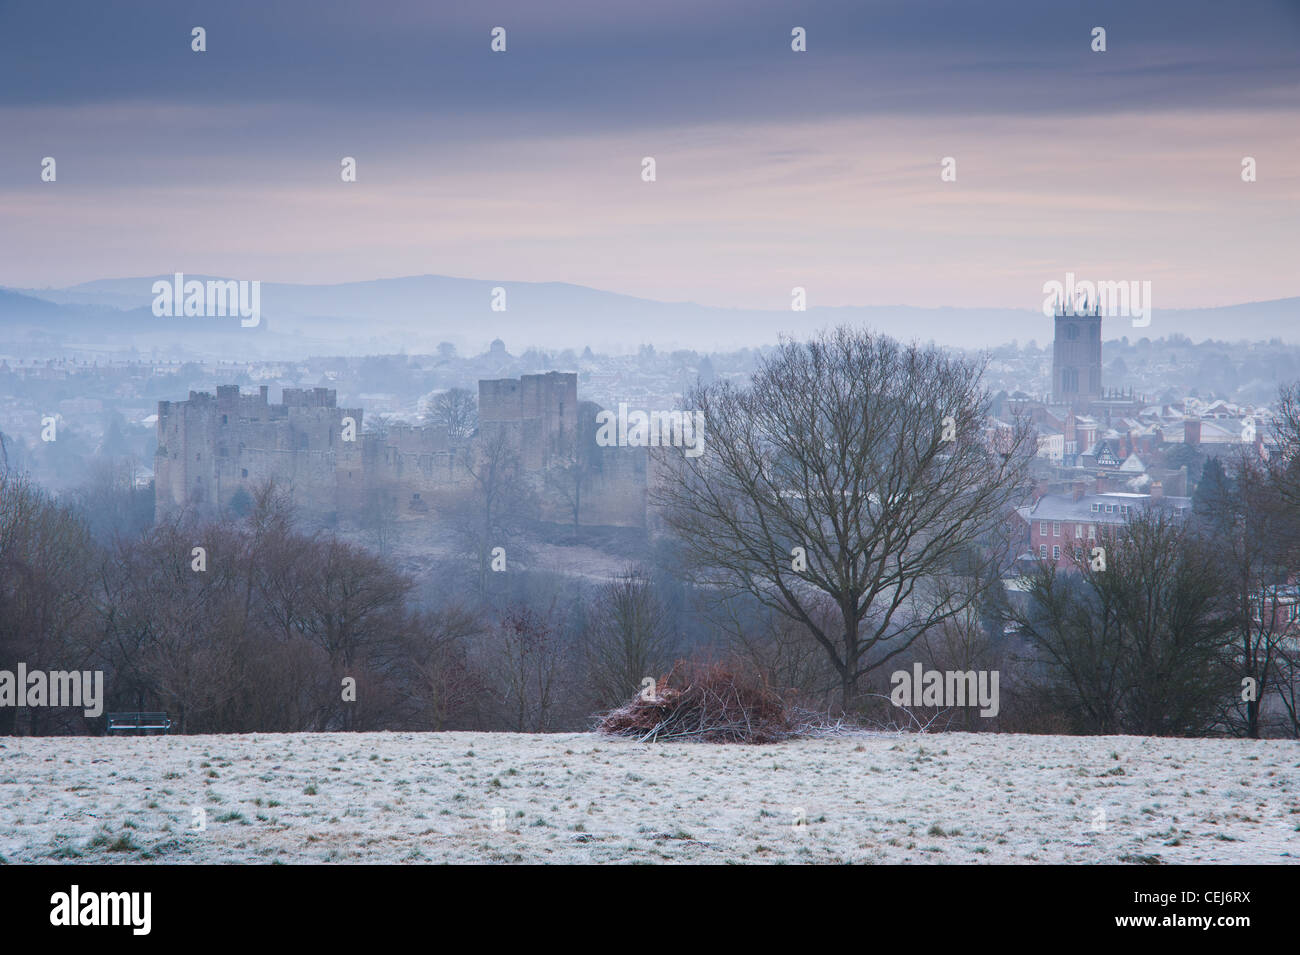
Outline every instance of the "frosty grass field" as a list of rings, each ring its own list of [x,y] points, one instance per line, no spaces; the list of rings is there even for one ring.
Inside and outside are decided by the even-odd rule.
[[[756,747],[694,744],[641,744],[588,734],[376,733],[119,738],[9,738],[0,743],[0,857],[10,863],[53,862],[609,862],[1300,863],[1300,745],[1292,741],[1064,737],[976,734],[926,735],[858,734]],[[193,831],[196,807],[206,810],[206,831]],[[794,826],[798,808],[808,824]]]

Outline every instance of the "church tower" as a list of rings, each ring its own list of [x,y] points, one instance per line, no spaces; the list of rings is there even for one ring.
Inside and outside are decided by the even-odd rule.
[[[1077,302],[1059,301],[1054,311],[1054,331],[1052,393],[1053,403],[1083,408],[1102,395],[1101,337],[1102,316],[1099,303],[1095,302],[1090,305],[1086,297]]]

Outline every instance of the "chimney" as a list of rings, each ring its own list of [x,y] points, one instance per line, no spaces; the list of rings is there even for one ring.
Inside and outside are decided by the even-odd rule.
[[[1076,503],[1082,499],[1085,494],[1085,484],[1082,480],[1078,480],[1073,483],[1072,499]]]
[[[1163,483],[1160,481],[1153,481],[1149,487],[1150,501],[1153,503],[1163,498],[1164,494]]]
[[[1195,446],[1201,444],[1201,423],[1198,419],[1190,418],[1185,418],[1184,427],[1185,431],[1184,436],[1184,444]]]

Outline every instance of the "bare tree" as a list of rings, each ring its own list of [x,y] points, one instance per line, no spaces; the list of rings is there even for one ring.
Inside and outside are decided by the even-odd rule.
[[[962,672],[998,670],[1002,676],[1001,657],[986,631],[983,616],[986,609],[982,602],[960,600],[964,610],[944,621],[923,636],[916,644],[917,655],[930,669]],[[949,715],[944,724],[946,728],[958,722],[965,731],[972,731],[990,724],[991,720],[981,715],[975,707],[967,706]],[[972,585],[981,593],[990,593],[990,588],[985,582],[974,580]],[[970,586],[973,582],[967,578],[954,578],[953,585],[959,587]]]
[[[546,471],[545,480],[548,487],[556,491],[572,518],[575,536],[580,535],[580,520],[583,495],[588,479],[588,471],[575,453],[556,460]]]
[[[477,400],[469,390],[462,388],[452,388],[436,395],[431,402],[425,419],[430,423],[444,428],[450,438],[465,438],[470,436],[477,426]]]
[[[526,608],[508,612],[493,631],[488,648],[491,662],[488,666],[495,676],[497,693],[510,728],[517,732],[544,732],[551,727],[553,712],[557,704],[563,656],[556,629],[546,617]]]
[[[62,670],[80,668],[91,654],[94,627],[94,607],[87,581],[94,565],[95,545],[85,520],[71,508],[59,503],[25,477],[14,473],[0,473],[0,668],[12,671],[20,660],[33,669]],[[24,711],[30,733],[44,732],[60,715],[42,706]],[[18,727],[19,711],[11,707],[0,707],[0,733],[13,733]]]
[[[1294,629],[1282,643],[1277,659],[1275,686],[1288,718],[1289,725],[1288,729],[1292,737],[1300,738],[1300,641]]]
[[[463,495],[456,509],[460,518],[455,521],[461,539],[476,561],[479,592],[486,593],[494,548],[510,546],[512,560],[522,556],[521,533],[525,521],[533,512],[536,496],[524,477],[516,444],[509,428],[499,425],[481,432],[472,452],[465,461],[466,470],[471,479],[469,494]]]
[[[479,702],[486,688],[477,669],[471,665],[468,652],[471,640],[482,635],[484,629],[474,614],[454,605],[436,614],[414,614],[406,628],[400,647],[400,655],[394,659],[402,675],[400,686],[409,704],[414,725],[432,731],[469,726],[467,718],[479,715]]]
[[[367,531],[371,544],[382,555],[388,555],[398,532],[398,509],[395,489],[387,485],[371,486],[366,489],[360,519],[361,526]]]
[[[602,587],[591,603],[585,651],[587,678],[598,705],[607,708],[625,702],[637,692],[644,677],[658,678],[667,670],[670,632],[665,608],[655,592],[653,581],[640,569],[630,568]]]
[[[1076,732],[1103,734],[1124,732],[1146,735],[1197,735],[1209,732],[1219,718],[1221,703],[1232,690],[1231,673],[1224,667],[1224,653],[1234,620],[1225,612],[1216,550],[1165,510],[1152,510],[1133,517],[1123,526],[1103,528],[1096,542],[1105,552],[1105,569],[1093,569],[1089,555],[1077,557],[1074,568],[1061,568],[1046,560],[1026,580],[1028,604],[1014,614],[1022,635],[1039,651],[1043,672],[1040,692],[1058,702]]]
[[[662,479],[652,493],[693,561],[718,586],[742,590],[805,627],[825,651],[840,677],[840,705],[848,710],[860,677],[904,651],[916,638],[958,614],[979,594],[968,590],[954,601],[952,589],[931,586],[936,577],[958,572],[961,565],[1004,559],[1003,519],[1023,491],[1033,442],[1025,420],[988,436],[988,398],[981,386],[981,365],[843,327],[801,344],[787,341],[761,364],[747,390],[724,384],[697,387],[690,399],[704,416],[707,450],[698,457],[661,452]],[[837,625],[826,626],[813,610],[826,597],[838,610]]]
[[[1230,663],[1243,690],[1235,696],[1226,713],[1230,727],[1251,738],[1261,738],[1265,697],[1275,690],[1283,644],[1291,625],[1281,601],[1295,547],[1288,547],[1287,535],[1293,533],[1294,519],[1284,498],[1284,488],[1250,446],[1227,461],[1226,484],[1196,516],[1208,546],[1216,552],[1220,575],[1225,587],[1225,612],[1233,622]]]

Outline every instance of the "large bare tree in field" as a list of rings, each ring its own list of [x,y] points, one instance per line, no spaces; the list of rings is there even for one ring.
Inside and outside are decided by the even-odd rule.
[[[988,399],[981,385],[982,365],[841,326],[806,343],[787,342],[761,363],[748,388],[723,383],[698,387],[689,400],[704,415],[706,451],[696,458],[666,450],[658,456],[662,474],[651,496],[681,539],[691,560],[716,586],[741,590],[801,625],[826,652],[839,677],[841,706],[848,709],[861,677],[905,650],[919,636],[957,616],[981,596],[979,588],[953,586],[958,577],[991,581],[997,575],[978,571],[1001,558],[1007,514],[1023,493],[1034,440],[1025,421],[988,437]],[[831,627],[816,609],[828,598],[838,611]]]

